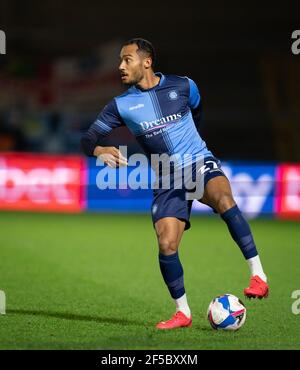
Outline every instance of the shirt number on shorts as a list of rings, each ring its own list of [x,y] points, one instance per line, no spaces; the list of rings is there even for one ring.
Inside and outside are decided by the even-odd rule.
[[[199,168],[198,172],[200,171],[202,175],[208,171],[212,169],[218,169],[218,166],[216,162],[212,161],[207,161],[206,164],[205,164]],[[212,168],[211,166],[207,166],[208,163],[212,163]]]

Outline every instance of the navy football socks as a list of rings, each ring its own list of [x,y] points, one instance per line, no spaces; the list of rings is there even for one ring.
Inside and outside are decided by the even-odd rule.
[[[246,260],[247,260],[258,255],[255,243],[248,223],[242,214],[237,205],[236,205],[225,212],[221,215],[222,219],[226,222],[231,235],[234,240],[240,248]]]
[[[181,296],[185,294],[184,282],[183,277],[183,269],[181,263],[179,259],[178,252],[171,255],[164,255],[159,252],[159,262],[160,268],[162,275],[172,297],[172,298],[177,299],[181,297]]]

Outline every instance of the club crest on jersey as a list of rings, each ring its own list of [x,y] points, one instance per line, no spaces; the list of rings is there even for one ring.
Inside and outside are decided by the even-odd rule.
[[[168,93],[168,97],[170,100],[174,100],[178,99],[178,93],[174,90],[173,90]]]

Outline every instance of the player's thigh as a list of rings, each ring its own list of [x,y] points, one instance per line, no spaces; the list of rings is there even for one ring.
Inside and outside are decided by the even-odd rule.
[[[155,223],[155,227],[159,248],[162,253],[167,254],[171,254],[177,251],[182,236],[185,229],[186,222],[175,217],[165,217],[160,219]]]
[[[214,208],[218,213],[222,213],[231,208],[235,205],[235,201],[234,201],[230,184],[228,179],[224,176],[218,176],[209,180],[206,185],[204,191],[203,197],[200,201]]]

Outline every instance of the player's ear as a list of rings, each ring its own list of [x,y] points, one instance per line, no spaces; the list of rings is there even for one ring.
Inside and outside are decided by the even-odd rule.
[[[152,64],[152,59],[149,57],[148,57],[144,59],[144,67],[147,69],[151,68]]]

